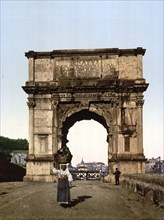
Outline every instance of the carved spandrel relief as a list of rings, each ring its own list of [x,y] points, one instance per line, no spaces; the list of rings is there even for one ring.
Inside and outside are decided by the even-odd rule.
[[[91,104],[89,108],[89,110],[94,112],[98,114],[99,115],[103,116],[105,119],[108,126],[110,126],[112,122],[112,114],[111,105],[109,104],[105,104],[101,103],[103,104]]]
[[[84,103],[70,104],[64,104],[60,105],[58,113],[60,127],[62,127],[62,123],[66,120],[66,117],[68,117],[75,113],[84,109],[88,109],[89,111],[94,112],[101,116],[105,118],[106,122],[110,124],[112,120],[112,115],[110,107],[112,105],[108,104],[90,104],[87,102],[85,106]]]
[[[59,106],[58,115],[59,121],[61,124],[64,120],[65,122],[66,117],[68,117],[72,114],[70,113],[75,113],[79,107],[80,104],[78,103],[76,104],[60,104]]]

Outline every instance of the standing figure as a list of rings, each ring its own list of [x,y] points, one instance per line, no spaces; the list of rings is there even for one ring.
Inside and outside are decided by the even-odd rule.
[[[115,185],[119,185],[119,178],[121,173],[118,169],[117,167],[115,173],[114,171],[115,179]]]
[[[70,187],[69,182],[73,181],[72,180],[72,176],[66,164],[60,164],[60,169],[58,170],[55,168],[53,168],[53,173],[57,175],[58,177],[57,195],[57,202],[62,205],[65,204],[70,204],[71,201],[70,196]]]

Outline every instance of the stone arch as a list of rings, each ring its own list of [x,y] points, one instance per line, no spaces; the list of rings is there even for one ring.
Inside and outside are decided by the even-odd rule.
[[[133,49],[125,49],[113,48],[86,50],[63,50],[44,52],[38,52],[30,51],[25,54],[29,61],[29,79],[23,87],[24,91],[28,94],[29,120],[29,152],[27,158],[27,174],[24,180],[37,181],[54,181],[50,173],[50,168],[53,162],[53,154],[68,141],[66,137],[70,126],[77,120],[94,118],[106,128],[108,136],[107,138],[108,144],[108,159],[110,175],[112,176],[113,169],[119,164],[122,173],[143,173],[145,170],[145,158],[143,150],[143,134],[142,109],[144,102],[144,97],[143,92],[147,90],[148,84],[143,77],[142,58],[146,50],[140,47]]]

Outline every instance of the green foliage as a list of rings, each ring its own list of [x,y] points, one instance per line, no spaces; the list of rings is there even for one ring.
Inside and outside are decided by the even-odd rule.
[[[11,139],[6,137],[0,136],[0,150],[1,152],[4,151],[22,150],[27,150],[28,148],[28,141],[25,139]]]

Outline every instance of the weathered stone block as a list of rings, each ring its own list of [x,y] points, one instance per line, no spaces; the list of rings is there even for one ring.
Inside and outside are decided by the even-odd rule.
[[[44,81],[45,82],[54,80],[53,79],[53,59],[46,59],[42,58],[44,59],[35,59],[35,80],[36,82],[40,82]]]

